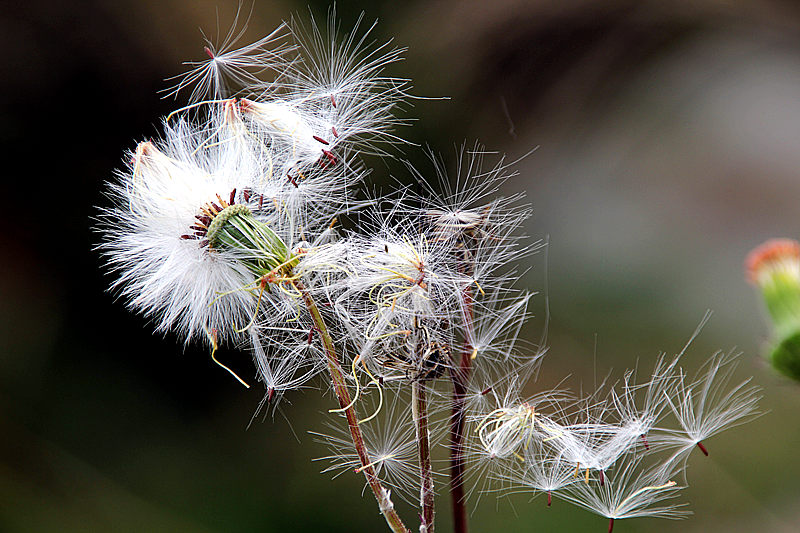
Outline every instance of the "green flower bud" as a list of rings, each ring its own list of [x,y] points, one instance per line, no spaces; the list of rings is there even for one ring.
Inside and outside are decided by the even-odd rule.
[[[800,382],[800,332],[796,332],[782,340],[778,345],[773,348],[769,355],[773,367],[781,373]]]
[[[773,326],[773,339],[769,357],[773,367],[781,373],[800,382],[800,243],[787,239],[773,239],[756,248],[748,255],[746,266],[750,281],[760,288]]]

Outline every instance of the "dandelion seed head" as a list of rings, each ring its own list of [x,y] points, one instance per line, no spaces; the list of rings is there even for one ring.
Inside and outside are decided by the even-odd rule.
[[[128,169],[110,188],[109,194],[117,205],[104,211],[102,217],[104,241],[102,245],[109,267],[117,277],[111,287],[128,300],[129,306],[155,319],[159,331],[175,330],[186,339],[207,339],[209,331],[218,330],[226,339],[232,335],[231,325],[253,312],[255,301],[246,289],[253,277],[231,253],[212,253],[205,238],[211,220],[251,178],[235,171],[242,167],[234,162],[232,171],[228,161],[220,161],[231,155],[216,151],[215,156],[194,152],[201,133],[187,123],[183,122],[166,130],[164,141],[142,142],[131,156]]]

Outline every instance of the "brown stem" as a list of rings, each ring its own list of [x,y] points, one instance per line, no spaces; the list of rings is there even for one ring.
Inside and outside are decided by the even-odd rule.
[[[421,519],[420,533],[434,533],[434,488],[431,464],[427,406],[426,392],[424,382],[416,381],[412,385],[412,407],[414,418],[419,456],[420,474],[420,497]]]
[[[451,377],[453,384],[453,409],[451,421],[451,468],[450,477],[452,510],[455,533],[468,533],[468,527],[464,481],[466,465],[464,455],[465,422],[466,414],[466,397],[471,376],[472,354],[473,348],[465,335],[463,350],[461,354],[459,366],[451,369]],[[463,292],[462,298],[465,311],[465,330],[470,331],[472,327],[472,294],[471,287],[466,287]]]
[[[390,497],[390,492],[383,487],[372,465],[365,447],[363,438],[355,411],[351,405],[351,401],[342,370],[336,354],[333,342],[319,309],[308,291],[300,281],[294,281],[294,285],[300,294],[322,339],[329,370],[339,404],[344,411],[348,424],[352,440],[362,466],[358,469],[362,471],[376,498],[379,508],[391,530],[396,533],[410,533],[395,509]]]

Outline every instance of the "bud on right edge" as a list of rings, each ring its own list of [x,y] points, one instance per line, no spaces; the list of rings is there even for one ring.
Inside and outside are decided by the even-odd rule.
[[[768,355],[772,365],[778,372],[800,382],[800,243],[790,239],[771,239],[751,251],[747,257],[745,264],[749,281],[759,288],[763,296],[773,327],[773,332]]]

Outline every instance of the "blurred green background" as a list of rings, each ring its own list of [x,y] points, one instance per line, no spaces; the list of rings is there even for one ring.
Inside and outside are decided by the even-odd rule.
[[[368,20],[381,19],[375,35],[409,48],[406,61],[391,67],[391,74],[412,78],[417,96],[450,96],[450,100],[417,100],[405,115],[420,119],[399,135],[429,145],[453,162],[457,145],[476,140],[513,158],[540,147],[518,165],[519,176],[507,183],[507,192],[526,191],[535,211],[526,231],[535,239],[549,239],[547,250],[529,258],[523,284],[539,292],[525,336],[535,341],[543,334],[545,301],[550,303],[549,352],[534,390],[555,385],[568,374],[573,390],[638,363],[646,369],[661,351],[678,352],[709,308],[715,314],[683,361],[694,370],[716,349],[743,351],[739,374],[764,387],[763,418],[709,440],[710,458],[694,456],[688,473],[692,486],[682,494],[697,515],[682,523],[649,519],[618,522],[616,531],[800,531],[800,416],[800,387],[775,377],[759,356],[767,331],[757,294],[745,283],[741,264],[748,250],[770,236],[800,237],[800,7],[791,1],[564,2],[435,0],[414,2],[337,3],[343,27],[350,28],[363,8]],[[159,97],[165,78],[182,72],[181,61],[203,59],[200,27],[213,34],[233,21],[237,2],[155,0],[7,2],[0,12],[0,96],[5,226],[0,242],[0,532],[99,531],[382,531],[384,526],[358,475],[344,475],[332,481],[311,458],[327,453],[305,431],[320,430],[332,401],[313,390],[288,396],[279,413],[250,422],[264,390],[244,390],[198,348],[183,349],[176,337],[154,335],[149,321],[131,314],[108,291],[91,219],[103,204],[102,185],[120,165],[121,152],[158,133],[158,120],[177,104]],[[498,499],[484,497],[472,517],[473,531],[605,531],[607,521],[556,501],[552,508],[520,495]],[[258,1],[245,39],[254,40],[294,13],[308,14],[305,2]],[[246,377],[254,374],[247,356],[228,351],[220,355]],[[439,494],[439,531],[450,528],[445,493]],[[407,148],[406,156],[426,170],[423,154]],[[389,170],[376,161],[375,182],[387,181]],[[328,4],[313,1],[313,12],[324,17]],[[416,511],[401,503],[401,511],[413,524]]]

